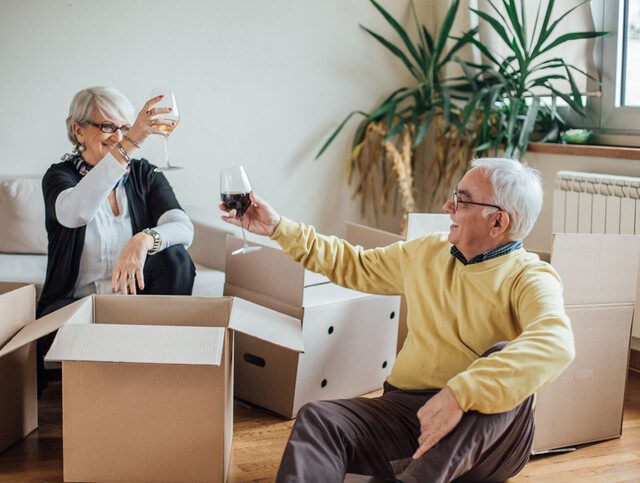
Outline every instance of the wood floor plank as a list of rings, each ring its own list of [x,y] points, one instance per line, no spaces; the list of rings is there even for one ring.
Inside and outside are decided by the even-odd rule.
[[[640,481],[640,373],[630,372],[627,382],[622,438],[584,446],[571,453],[533,457],[518,476],[510,482],[597,482]],[[293,423],[262,410],[237,402],[234,408],[234,437],[229,482],[273,482],[289,434]],[[60,383],[53,383],[45,393],[39,405],[40,415],[40,427],[26,438],[0,455],[0,481],[62,481],[62,443]],[[381,393],[377,391],[368,396],[375,396]]]

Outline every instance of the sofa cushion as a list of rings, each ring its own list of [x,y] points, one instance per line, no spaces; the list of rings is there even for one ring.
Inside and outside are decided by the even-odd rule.
[[[47,254],[47,237],[45,227],[44,202],[40,178],[12,178],[0,180],[0,253]]]
[[[4,254],[0,253],[0,281],[19,282],[33,283],[36,289],[37,299],[39,299],[46,275],[47,259],[47,255],[32,255]]]
[[[197,263],[195,263],[196,273],[192,295],[195,296],[212,296],[219,297],[223,296],[225,276],[225,273],[205,266]]]

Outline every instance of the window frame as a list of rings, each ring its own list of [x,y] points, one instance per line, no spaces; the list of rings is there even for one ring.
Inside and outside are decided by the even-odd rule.
[[[569,117],[567,124],[594,129],[594,140],[596,144],[632,146],[640,146],[640,106],[636,107],[619,106],[620,98],[620,90],[618,86],[621,82],[622,71],[623,37],[619,34],[624,31],[624,12],[625,0],[592,0],[591,5],[595,29],[610,32],[609,35],[596,39],[594,49],[594,61],[600,77],[602,85],[588,78],[587,89],[591,92],[601,91],[601,96],[591,96],[587,99],[586,106],[587,118],[582,118],[573,112]],[[630,130],[629,126],[638,126]]]

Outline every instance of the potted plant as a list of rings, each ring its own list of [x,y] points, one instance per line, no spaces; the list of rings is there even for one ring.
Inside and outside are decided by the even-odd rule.
[[[584,116],[584,104],[573,75],[590,75],[558,57],[544,58],[549,50],[568,42],[602,36],[607,32],[575,32],[557,35],[557,26],[573,11],[588,0],[568,10],[552,21],[555,0],[539,0],[533,30],[526,31],[525,0],[502,0],[503,14],[492,0],[486,0],[496,16],[472,9],[508,47],[509,54],[501,56],[487,48],[478,37],[478,28],[471,29],[458,37],[451,37],[450,33],[459,7],[459,0],[452,1],[435,39],[424,25],[419,24],[413,2],[411,6],[418,36],[417,41],[412,41],[406,30],[375,0],[369,0],[392,27],[401,42],[397,45],[365,27],[360,26],[395,56],[415,79],[415,85],[396,89],[371,112],[355,111],[349,114],[327,140],[316,157],[320,157],[352,117],[358,115],[363,117],[355,132],[347,171],[349,184],[356,182],[355,194],[360,196],[363,215],[369,201],[377,218],[379,208],[386,210],[392,202],[399,200],[404,213],[433,208],[440,204],[473,157],[503,150],[505,156],[521,159],[533,134],[538,132],[540,141],[555,139],[565,122],[557,110],[557,98],[563,99],[572,110]],[[424,170],[432,191],[423,206],[417,207],[415,192],[416,147],[423,143],[430,127],[434,135],[434,155],[425,163]],[[487,60],[480,64],[466,62],[457,56],[458,51],[467,44],[475,46]],[[453,78],[445,77],[445,68],[452,61],[461,66],[464,75]],[[571,88],[571,93],[560,92],[550,81],[565,80]],[[447,38],[456,40],[452,48],[446,49]]]
[[[469,41],[465,38],[458,39],[453,47],[447,50],[446,45],[459,5],[459,0],[453,1],[435,38],[425,26],[419,24],[413,2],[411,6],[418,36],[417,41],[412,41],[406,30],[376,0],[369,0],[391,26],[401,42],[400,47],[366,27],[360,26],[395,56],[415,79],[415,85],[398,88],[370,112],[356,111],[349,114],[327,140],[316,157],[320,157],[349,120],[356,114],[363,117],[355,132],[347,171],[349,183],[356,182],[356,194],[361,196],[361,211],[365,213],[367,201],[371,201],[374,214],[378,216],[378,208],[386,209],[398,198],[405,214],[418,209],[414,195],[415,148],[423,142],[431,124],[438,124],[438,136],[443,138],[449,134],[450,126],[459,125],[460,110],[454,102],[454,85],[444,76],[444,67],[452,61],[457,51]],[[446,176],[446,171],[432,170],[442,177]]]
[[[572,41],[603,36],[608,32],[594,31],[571,32],[560,35],[556,33],[558,25],[577,8],[589,0],[584,1],[563,13],[553,21],[555,0],[539,0],[533,30],[527,31],[525,13],[525,0],[502,0],[504,14],[492,0],[486,0],[495,16],[476,9],[471,9],[480,19],[488,25],[505,46],[508,54],[503,57],[491,51],[476,36],[476,30],[465,33],[459,40],[466,40],[480,50],[486,60],[484,64],[478,65],[468,64],[458,58],[473,93],[466,102],[482,120],[476,150],[480,155],[492,151],[496,155],[501,148],[507,157],[522,159],[534,132],[539,133],[538,141],[556,140],[564,121],[557,111],[557,98],[563,99],[571,110],[576,111],[581,117],[585,115],[582,95],[577,86],[574,75],[584,75],[593,79],[589,74],[557,57],[548,58],[548,52],[554,48]],[[565,81],[570,87],[571,93],[561,92],[553,85],[553,81]]]

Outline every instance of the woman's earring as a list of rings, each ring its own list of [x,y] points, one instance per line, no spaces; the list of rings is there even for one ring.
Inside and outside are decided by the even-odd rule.
[[[79,144],[77,148],[78,153],[82,153],[85,149],[85,148],[84,144]]]

